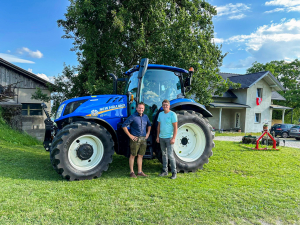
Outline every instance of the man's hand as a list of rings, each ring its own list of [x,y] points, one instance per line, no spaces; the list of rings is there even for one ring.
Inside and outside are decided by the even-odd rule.
[[[137,141],[138,139],[138,137],[131,135],[130,134],[130,139],[134,141]]]
[[[173,138],[170,140],[170,144],[174,144],[175,142],[175,138]]]
[[[150,134],[147,133],[145,137],[146,141],[147,140]]]
[[[159,137],[157,137],[156,140],[157,143],[159,143]]]

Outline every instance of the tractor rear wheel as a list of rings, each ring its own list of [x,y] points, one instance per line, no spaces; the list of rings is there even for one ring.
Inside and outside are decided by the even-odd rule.
[[[198,169],[202,169],[204,164],[208,162],[209,157],[213,155],[212,148],[215,146],[213,141],[214,135],[212,132],[212,128],[207,119],[203,118],[202,114],[191,111],[176,111],[177,116],[178,120],[178,127],[177,134],[174,146],[174,155],[176,162],[177,172],[194,172]],[[161,152],[160,150],[156,152],[158,159],[162,162]]]
[[[71,181],[74,180],[82,180],[100,177],[103,171],[107,171],[109,163],[112,163],[112,156],[114,153],[114,145],[111,134],[103,127],[95,123],[85,122],[77,122],[66,126],[58,133],[52,144],[50,155],[51,164],[60,175],[64,178]]]

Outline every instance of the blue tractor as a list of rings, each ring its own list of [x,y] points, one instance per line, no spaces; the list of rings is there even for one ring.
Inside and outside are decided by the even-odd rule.
[[[178,115],[178,131],[175,143],[174,150],[178,171],[185,172],[192,172],[202,168],[212,154],[214,134],[207,118],[213,115],[203,106],[190,99],[185,98],[186,91],[190,89],[193,73],[184,69],[164,65],[148,64],[148,59],[142,59],[140,64],[124,73],[129,77],[119,79],[111,73],[114,83],[114,95],[98,95],[75,98],[64,101],[58,108],[55,119],[56,127],[52,122],[47,111],[43,108],[48,118],[45,120],[46,128],[44,144],[45,149],[50,152],[50,158],[53,168],[64,178],[71,181],[97,178],[101,176],[102,172],[107,170],[114,153],[130,157],[129,139],[122,129],[122,124],[135,110],[137,102],[145,102],[145,111],[152,123],[151,134],[147,141],[147,150],[144,158],[151,159],[158,158],[161,162],[161,152],[159,144],[155,142],[158,115],[162,110],[161,106],[163,99],[168,99],[171,104],[170,108]],[[125,94],[117,94],[117,81],[126,81]]]

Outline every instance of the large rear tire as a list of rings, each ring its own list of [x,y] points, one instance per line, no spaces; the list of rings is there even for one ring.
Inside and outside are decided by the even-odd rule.
[[[64,178],[71,181],[78,180],[93,179],[101,176],[103,171],[107,171],[109,165],[112,161],[112,156],[114,153],[114,145],[111,134],[103,127],[95,123],[85,122],[76,122],[64,127],[56,136],[52,143],[50,155],[51,164],[58,173]]]
[[[198,169],[202,169],[204,164],[208,162],[209,157],[213,155],[212,148],[215,146],[213,141],[214,135],[212,132],[212,128],[207,118],[203,118],[202,114],[191,111],[177,111],[178,125],[178,129],[176,138],[174,146],[174,155],[176,160],[177,170],[180,172],[194,172]]]
[[[212,132],[212,128],[207,119],[203,118],[202,114],[194,112],[195,111],[176,111],[177,116],[178,120],[178,127],[177,134],[174,146],[174,155],[176,162],[177,172],[194,172],[199,169],[202,169],[204,164],[208,162],[209,157],[213,155],[212,148],[215,146],[213,141],[214,135]],[[162,162],[160,149],[157,154],[159,160]]]

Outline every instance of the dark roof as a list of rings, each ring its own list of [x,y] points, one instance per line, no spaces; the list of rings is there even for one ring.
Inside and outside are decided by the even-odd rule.
[[[215,95],[212,97],[217,98],[237,98],[237,96],[230,90],[227,91],[223,93],[223,96]]]
[[[257,72],[259,73],[255,73],[242,75],[233,76],[229,77],[229,80],[235,83],[239,83],[241,84],[241,88],[248,88],[250,87],[264,76],[266,72]]]
[[[226,79],[233,76],[239,76],[243,74],[239,74],[227,73],[222,73],[222,72],[218,74],[224,79]]]
[[[0,64],[2,64],[22,74],[25,76],[29,77],[29,78],[41,83],[43,83],[45,85],[49,84],[52,85],[53,85],[53,84],[34,74],[19,67],[1,58],[0,59]]]
[[[275,91],[272,92],[271,100],[285,100],[283,101],[287,100],[281,95],[277,92]]]
[[[212,102],[214,103],[210,103],[209,106],[213,107],[224,108],[251,108],[250,106],[243,104],[228,102],[222,102],[216,103],[218,102]]]
[[[262,72],[247,74],[243,75],[239,74],[235,74],[221,73],[220,74],[224,80],[228,78],[231,81],[235,83],[240,83],[241,85],[240,89],[241,88],[249,88],[260,80],[266,77],[267,80],[271,83],[275,85],[277,91],[278,90],[284,90],[284,88],[276,78],[268,71],[262,71]],[[234,88],[230,88],[228,89],[232,89]]]

